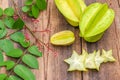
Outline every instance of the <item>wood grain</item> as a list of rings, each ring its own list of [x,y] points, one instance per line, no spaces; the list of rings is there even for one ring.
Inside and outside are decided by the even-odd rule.
[[[37,32],[33,34],[36,34],[36,37],[46,43],[49,43],[50,49],[51,48],[58,53],[56,58],[53,53],[53,52],[47,50],[49,49],[46,48],[41,48],[41,51],[44,53],[42,58],[38,58],[40,66],[39,70],[32,70],[36,76],[36,80],[119,80],[120,78],[120,37],[120,0],[85,0],[85,1],[87,4],[88,5],[96,1],[104,3],[104,2],[108,3],[110,7],[114,9],[116,14],[115,19],[113,23],[110,28],[106,31],[102,39],[99,41],[95,43],[88,43],[79,37],[79,29],[73,27],[68,24],[58,10],[55,5],[54,0],[47,0],[47,5],[48,3],[47,10],[46,10],[42,12],[41,13],[38,19],[41,22],[35,23],[31,22],[31,18],[29,18],[25,21],[27,25],[31,30],[35,30],[33,29],[37,28],[37,30],[41,30],[50,29],[51,31],[51,33],[45,33]],[[72,72],[67,72],[68,65],[62,61],[66,58],[70,57],[71,53],[72,55],[72,50],[76,50],[79,54],[83,48],[87,50],[88,52],[92,52],[94,50],[103,49],[107,50],[112,49],[113,51],[113,53],[114,57],[118,60],[114,63],[112,63],[102,64],[102,65],[99,72],[98,72],[94,70],[90,70],[87,72],[76,72],[78,71]],[[53,34],[63,30],[70,30],[74,32],[75,34],[76,40],[74,44],[70,46],[64,47],[57,47],[50,44],[49,41],[50,38]],[[13,8],[13,4],[11,0],[0,0],[0,7],[5,8],[9,6],[12,6]],[[26,0],[15,0],[21,16],[22,16],[25,14],[21,12],[21,8],[24,4],[24,1]],[[6,72],[5,68],[0,69],[0,73],[4,73]],[[30,37],[32,42],[35,43],[35,39],[31,36]],[[7,59],[7,57],[4,58]]]

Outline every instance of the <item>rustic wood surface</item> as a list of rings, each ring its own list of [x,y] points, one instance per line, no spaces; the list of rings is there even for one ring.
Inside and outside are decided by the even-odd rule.
[[[49,43],[50,36],[55,33],[64,30],[70,30],[74,32],[76,37],[76,40],[74,44],[70,46],[64,47],[57,47],[50,44],[49,45],[50,48],[57,52],[57,57],[55,57],[53,52],[52,52],[46,48],[45,47],[41,49],[44,54],[43,53],[43,57],[38,59],[39,61],[40,66],[39,70],[33,70],[34,73],[36,77],[36,80],[120,80],[120,39],[120,0],[86,0],[87,5],[94,2],[100,2],[104,3],[104,2],[108,3],[110,7],[114,9],[116,13],[115,19],[113,23],[110,28],[106,31],[102,39],[99,41],[95,43],[88,43],[79,37],[79,29],[73,27],[68,24],[58,10],[55,5],[54,0],[47,0],[47,5],[48,3],[47,10],[46,10],[42,12],[41,13],[38,19],[41,21],[37,23],[31,22],[31,20],[30,19],[26,20],[27,27],[28,25],[32,31],[34,29],[37,27],[37,30],[41,30],[50,29],[51,31],[50,33],[42,32],[37,32],[35,33],[37,38],[38,38],[44,42],[47,43]],[[72,72],[67,72],[68,65],[62,61],[66,58],[70,57],[71,53],[72,55],[72,50],[75,50],[80,53],[82,48],[86,49],[88,52],[92,52],[94,50],[102,49],[104,48],[106,50],[113,49],[113,56],[118,60],[114,63],[110,63],[102,64],[102,65],[99,72],[98,72],[94,70],[90,70],[87,72],[76,72],[78,71]],[[12,1],[10,0],[0,0],[0,7],[5,8],[10,6],[14,7]],[[24,4],[24,0],[13,0],[16,2],[19,12],[23,15],[22,11],[21,13],[21,8]],[[5,68],[0,69],[0,73],[4,73],[6,72]],[[32,37],[31,36],[31,41],[35,42],[34,38]],[[4,58],[7,59],[7,57]]]

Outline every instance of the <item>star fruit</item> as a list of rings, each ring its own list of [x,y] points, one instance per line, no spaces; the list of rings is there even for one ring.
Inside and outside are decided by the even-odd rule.
[[[103,50],[102,53],[102,55],[100,55],[100,50],[96,51],[92,52],[94,53],[90,53],[88,54],[83,48],[82,54],[80,55],[75,51],[73,51],[73,53],[71,57],[67,59],[63,60],[71,66],[69,67],[68,71],[76,71],[74,70],[83,71],[87,71],[87,69],[95,69],[99,71],[100,65],[104,62],[110,62],[108,61],[113,62],[115,61],[115,59],[112,55],[112,50],[107,51]]]
[[[70,24],[73,26],[78,26],[79,24],[79,22],[81,18],[82,14],[86,8],[86,3],[85,5],[84,0],[55,0],[55,3],[57,7],[62,14],[68,22]]]
[[[100,64],[103,63],[104,59],[101,55],[100,57],[100,50],[96,51],[98,52],[94,51],[93,53],[88,54],[88,56],[86,58],[86,63],[85,61],[86,67],[86,68],[93,69],[95,69],[99,71]]]
[[[92,3],[94,4],[90,4],[86,9],[84,12],[84,13],[81,18],[79,25],[80,33],[80,37],[82,37],[88,42],[95,42],[99,40],[100,40],[104,33],[110,26],[112,23],[114,19],[115,15],[114,11],[112,9],[108,8],[108,6],[105,2],[104,4],[98,3]]]
[[[96,69],[95,61],[96,51],[94,51],[94,52],[87,55],[85,62],[85,67],[91,69]]]
[[[67,59],[63,60],[70,65],[70,66],[68,70],[68,71],[72,71],[76,70],[81,71],[87,71],[86,67],[85,69],[85,64],[84,64],[86,56],[86,53],[85,53],[81,55],[77,55],[79,54],[75,51],[73,51],[73,53],[71,57]]]
[[[115,59],[112,55],[112,50],[106,51],[103,49],[102,52],[102,57],[104,58],[104,62],[114,62],[115,60]]]
[[[100,51],[99,49],[96,53],[95,60],[96,68],[99,72],[100,65],[104,62],[104,58],[101,56],[100,55]]]
[[[68,30],[63,30],[65,31],[61,31],[57,33],[56,33],[50,38],[50,42],[54,45],[58,45],[63,46],[70,45],[75,41],[75,37],[73,32]]]

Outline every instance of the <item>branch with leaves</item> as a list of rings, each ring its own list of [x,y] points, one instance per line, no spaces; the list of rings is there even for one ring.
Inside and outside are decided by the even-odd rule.
[[[30,68],[34,69],[38,69],[39,67],[37,59],[37,57],[41,57],[42,56],[42,52],[40,51],[39,50],[37,46],[32,44],[31,43],[30,41],[26,40],[26,38],[22,31],[23,28],[25,27],[31,34],[36,40],[39,44],[41,44],[45,47],[52,51],[53,51],[49,46],[42,41],[38,39],[29,27],[27,27],[27,26],[22,19],[22,17],[18,11],[17,8],[16,3],[12,0],[13,3],[15,8],[16,13],[18,16],[18,18],[16,19],[13,18],[14,14],[14,9],[10,7],[3,10],[4,9],[0,8],[0,17],[1,18],[0,23],[0,67],[1,67],[5,66],[8,73],[4,74],[0,74],[0,80],[32,80],[36,80],[35,76],[31,70],[30,69]],[[40,10],[41,11],[45,9],[46,9],[46,4],[45,0],[35,0],[37,1],[32,0],[28,0],[25,2],[25,6],[21,9],[25,12],[29,13],[31,12],[32,17],[37,18],[39,14]],[[10,60],[8,60],[4,61],[3,53],[5,53],[6,56],[9,57],[16,59],[16,61]],[[8,34],[9,29],[10,30],[13,30],[14,32],[10,34]],[[17,46],[20,46],[20,48],[16,48],[14,44],[16,44],[17,42]],[[39,13],[37,10],[36,7],[39,9]],[[27,8],[29,7],[30,9],[28,10]],[[41,5],[43,6],[38,6]],[[37,13],[35,12],[37,11]],[[27,12],[26,10],[27,9]]]
[[[27,29],[30,33],[35,39],[37,43],[48,49],[50,51],[56,56],[58,53],[51,48],[50,48],[48,44],[44,43],[42,40],[38,39],[34,33],[34,31],[30,29],[27,25],[27,24],[24,25],[25,29]],[[10,0],[13,2],[16,13],[21,20],[22,18],[22,17],[19,12],[18,9],[18,8],[14,0]],[[46,3],[42,3],[43,2],[45,1],[41,0],[41,2],[43,6],[43,4],[47,4]],[[36,32],[38,32],[37,30]],[[28,0],[28,1],[29,1],[30,0]],[[40,6],[40,5],[39,4],[39,6]]]
[[[46,9],[47,5],[45,0],[26,0],[26,1],[23,7],[22,6],[22,11],[26,13],[31,17],[38,18],[39,14],[41,11]]]

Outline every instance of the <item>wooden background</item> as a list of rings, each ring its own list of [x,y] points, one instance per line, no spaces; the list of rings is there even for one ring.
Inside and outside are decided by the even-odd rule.
[[[104,3],[104,2],[108,3],[111,8],[115,10],[116,14],[115,19],[113,23],[110,28],[106,31],[102,39],[99,41],[95,43],[88,43],[79,37],[79,30],[78,28],[74,28],[68,24],[58,10],[55,5],[54,0],[47,0],[48,6],[47,5],[47,10],[42,12],[41,13],[38,19],[41,22],[35,23],[30,21],[32,20],[26,20],[26,23],[32,30],[36,28],[37,26],[37,30],[41,30],[50,29],[51,31],[50,33],[42,32],[36,32],[36,37],[37,37],[41,40],[46,43],[49,43],[50,36],[57,32],[64,30],[70,30],[74,32],[75,34],[76,40],[74,44],[70,46],[66,47],[60,47],[52,46],[50,43],[49,45],[53,50],[57,52],[57,57],[54,56],[53,52],[49,51],[45,48],[43,48],[41,49],[44,54],[43,53],[43,57],[38,59],[39,61],[40,66],[39,70],[33,70],[34,73],[36,77],[36,80],[120,80],[120,39],[120,0],[85,0],[88,6],[89,4],[97,1],[98,2]],[[113,56],[118,60],[114,63],[110,63],[102,64],[99,72],[98,72],[94,70],[90,70],[87,72],[76,72],[78,71],[72,72],[67,72],[68,66],[63,60],[67,58],[72,54],[72,50],[76,50],[79,53],[81,53],[81,49],[85,49],[89,52],[92,52],[93,50],[104,49],[106,50],[113,49]],[[0,0],[0,7],[5,8],[9,6],[12,6],[13,8],[13,4],[11,0]],[[24,4],[24,0],[15,0],[16,4],[22,16],[24,14],[21,12],[21,8]],[[0,70],[1,73],[7,72],[6,71],[4,68]],[[31,39],[34,43],[34,40],[31,36]]]

